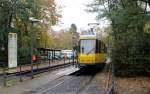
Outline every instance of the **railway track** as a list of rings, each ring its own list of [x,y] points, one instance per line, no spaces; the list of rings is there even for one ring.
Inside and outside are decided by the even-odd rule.
[[[59,70],[55,70],[52,74],[48,72],[46,72],[46,74],[48,73],[49,77],[44,76],[44,79],[51,79],[44,82],[46,84],[41,84],[36,87],[29,90],[23,89],[21,94],[113,94],[112,90],[113,88],[111,84],[112,79],[111,76],[111,70],[110,66],[106,66],[108,67],[103,69],[103,70],[98,68],[94,69],[90,69],[90,67],[81,69],[79,70],[73,71],[68,74],[69,71],[68,68],[73,68],[73,69],[75,68],[71,66],[64,69],[64,68]],[[50,71],[47,69],[43,70],[38,70],[41,71],[37,73],[37,74],[41,72]],[[64,66],[63,65],[59,67],[55,67],[52,69],[57,69]],[[28,73],[23,75],[28,76],[30,76],[32,74]],[[35,71],[34,71],[35,73],[37,72]],[[68,66],[70,65],[65,65]],[[24,82],[26,83],[25,80]],[[16,93],[19,94],[21,93]],[[54,78],[53,76],[54,74]],[[37,81],[39,81],[38,79]],[[44,81],[43,79],[42,81]],[[39,82],[41,83],[41,81]]]
[[[90,86],[91,82],[92,82],[99,71],[95,70],[91,70],[85,69],[84,68],[68,75],[64,76],[53,81],[46,85],[42,86],[41,87],[34,90],[33,91],[25,92],[24,94],[82,94],[87,87],[88,86]],[[98,94],[100,93],[95,93]],[[34,93],[32,92],[34,91]]]
[[[22,94],[88,94],[113,94],[112,90],[113,88],[111,84],[111,70],[110,66],[106,66],[109,67],[103,70],[95,69],[84,68],[74,72],[68,75],[68,74],[55,79],[53,81],[49,82],[46,83],[48,84],[44,84],[41,86],[32,90],[28,91]],[[106,71],[107,75],[106,77],[103,77],[103,79],[107,79],[105,81],[105,83],[101,83],[102,79],[97,79],[97,77],[102,77],[103,71]],[[35,73],[34,75],[44,72],[49,71],[46,67],[45,69],[42,69],[38,70],[38,73],[35,69],[34,72]],[[68,66],[71,64],[69,63],[65,65],[55,66],[49,69],[57,69],[63,67]],[[32,72],[28,72],[26,73],[22,73],[21,75],[28,76],[30,77],[31,73]],[[16,74],[16,76],[21,76],[19,75],[21,74]],[[104,88],[101,87],[104,86]]]

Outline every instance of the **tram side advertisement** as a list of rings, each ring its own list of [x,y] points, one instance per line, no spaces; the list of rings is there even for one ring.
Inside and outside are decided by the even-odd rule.
[[[8,67],[11,68],[17,67],[17,34],[15,33],[9,33],[8,36]]]

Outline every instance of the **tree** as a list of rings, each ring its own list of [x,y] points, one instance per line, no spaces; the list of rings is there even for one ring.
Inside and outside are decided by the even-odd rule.
[[[47,35],[46,40],[48,44],[46,45],[50,45],[48,41],[52,39],[50,37],[49,39],[48,31],[50,27],[51,26],[57,23],[59,16],[60,16],[59,13],[57,13],[56,5],[54,0],[0,0],[0,41],[2,44],[0,45],[2,48],[3,44],[6,49],[5,50],[5,57],[7,57],[7,38],[8,32],[14,32],[18,33],[18,39],[19,49],[20,55],[18,56],[24,57],[29,56],[30,50],[29,51],[30,43],[30,39],[29,32],[33,32],[33,45],[35,49],[37,47],[37,43],[43,42],[37,39],[40,36],[37,34]],[[33,17],[42,21],[44,23],[38,23],[38,24],[31,27],[31,24],[29,20],[30,17]],[[2,51],[2,56],[4,56],[3,52]],[[41,32],[45,32],[46,33],[41,33]]]
[[[73,24],[75,23],[71,24],[70,31],[72,35],[72,44],[71,42],[73,49],[76,49],[78,47],[79,37],[79,33],[77,33],[77,28],[75,24]]]
[[[94,12],[97,12],[98,14],[97,18],[99,19],[103,17],[105,17],[110,20],[112,26],[112,30],[113,42],[112,58],[112,62],[115,66],[115,73],[120,75],[133,74],[140,74],[149,73],[150,66],[149,61],[150,63],[150,60],[148,59],[150,52],[146,53],[145,52],[147,51],[147,47],[149,47],[149,38],[145,36],[149,36],[149,34],[145,32],[145,24],[150,21],[150,17],[149,17],[147,9],[147,4],[150,2],[147,0],[95,0],[94,4],[91,4]],[[104,9],[98,9],[99,5],[104,7],[102,8]],[[100,12],[98,11],[101,10]]]

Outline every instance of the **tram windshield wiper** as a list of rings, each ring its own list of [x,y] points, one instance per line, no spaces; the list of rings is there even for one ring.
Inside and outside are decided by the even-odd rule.
[[[95,50],[95,48],[92,48],[88,53],[87,51],[87,55],[91,53],[91,52]]]

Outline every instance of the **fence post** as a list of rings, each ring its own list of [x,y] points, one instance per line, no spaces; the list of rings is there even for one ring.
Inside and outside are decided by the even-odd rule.
[[[4,78],[4,82],[3,83],[5,88],[7,85],[7,74],[5,64],[3,66],[3,72]]]
[[[19,68],[20,66],[20,82],[22,82],[22,75],[21,77],[22,73],[21,64],[21,62]]]
[[[36,66],[35,64],[36,68],[36,73],[38,73],[38,69],[39,59],[36,59]]]
[[[50,59],[48,59],[49,65],[49,69],[50,67]]]
[[[33,79],[34,78],[33,73],[33,63],[30,64],[31,68],[31,79]]]
[[[75,55],[74,57],[74,51],[75,51],[73,46],[73,59],[72,63],[74,66],[74,59]]]
[[[41,60],[37,60],[36,66],[37,64],[37,71],[38,69],[38,65],[40,61]]]
[[[50,73],[50,66],[51,58],[51,56],[52,58],[51,53],[52,55],[51,50],[49,50],[47,55],[48,55],[49,68],[48,69]]]
[[[64,65],[65,63],[65,56],[64,58]]]
[[[53,63],[54,55],[53,57],[54,53],[52,49],[52,65],[53,67]]]
[[[114,81],[115,81],[114,68],[114,63],[112,63],[112,94],[114,94],[115,85],[114,87],[115,83]]]
[[[48,49],[47,54],[47,60],[49,64],[49,69],[50,67],[50,57],[49,59],[50,56],[49,55],[50,51]]]

